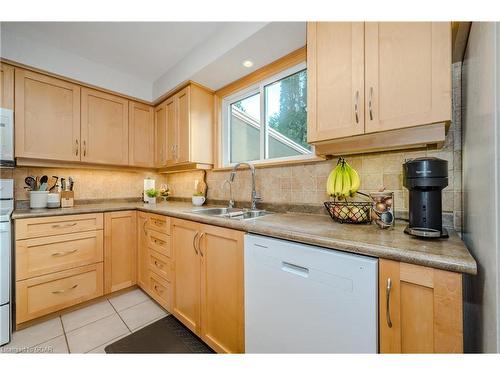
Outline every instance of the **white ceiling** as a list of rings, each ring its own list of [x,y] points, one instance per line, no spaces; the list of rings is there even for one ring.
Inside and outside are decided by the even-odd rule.
[[[213,89],[217,89],[234,80],[300,47],[305,45],[305,22],[274,23],[258,22],[16,22],[8,23],[2,22],[0,52],[2,57],[105,88],[146,100],[153,100],[187,79],[192,79]],[[243,67],[241,63],[247,59],[254,61],[255,65],[250,69]]]

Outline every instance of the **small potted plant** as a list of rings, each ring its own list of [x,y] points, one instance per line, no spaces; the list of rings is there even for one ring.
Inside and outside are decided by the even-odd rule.
[[[153,188],[146,190],[147,199],[147,203],[150,204],[156,204],[156,198],[158,197],[159,193],[159,192],[157,189]]]
[[[201,206],[205,203],[205,199],[206,200],[204,195],[203,192],[194,192],[192,198],[192,204],[196,206]]]

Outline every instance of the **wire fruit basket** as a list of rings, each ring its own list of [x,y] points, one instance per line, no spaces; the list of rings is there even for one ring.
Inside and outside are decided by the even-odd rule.
[[[340,223],[361,224],[366,224],[371,222],[371,209],[372,205],[371,202],[355,202],[329,201],[323,203],[333,220]]]

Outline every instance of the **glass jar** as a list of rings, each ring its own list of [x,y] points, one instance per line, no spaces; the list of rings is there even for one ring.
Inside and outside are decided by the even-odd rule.
[[[392,228],[395,222],[394,211],[394,192],[377,192],[375,193],[371,193],[369,194],[372,201],[372,219],[379,227],[383,229]]]

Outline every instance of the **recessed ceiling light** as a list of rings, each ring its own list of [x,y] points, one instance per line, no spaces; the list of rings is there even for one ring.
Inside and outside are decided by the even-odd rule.
[[[249,68],[253,66],[254,64],[253,62],[249,60],[246,60],[242,62],[243,66]]]

